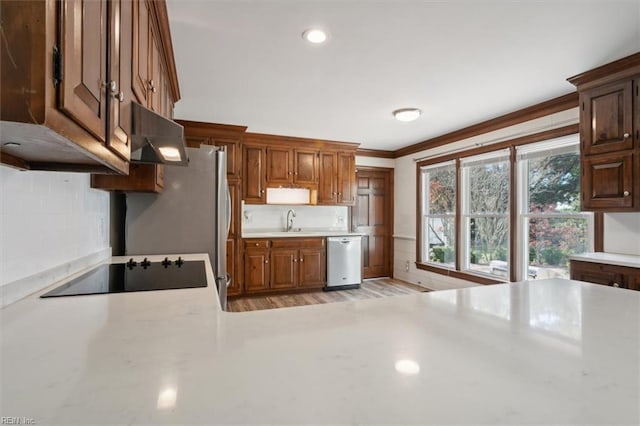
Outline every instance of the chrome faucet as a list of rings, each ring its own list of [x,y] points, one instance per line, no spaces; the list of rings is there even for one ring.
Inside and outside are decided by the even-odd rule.
[[[293,220],[296,216],[296,213],[291,209],[287,211],[287,216],[286,223],[287,221],[285,233],[286,232],[290,232],[292,230],[293,226]]]

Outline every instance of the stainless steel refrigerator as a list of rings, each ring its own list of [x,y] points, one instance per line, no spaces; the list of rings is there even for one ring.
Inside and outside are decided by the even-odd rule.
[[[189,163],[187,167],[167,166],[164,172],[164,188],[161,194],[144,194],[130,193],[126,195],[125,250],[127,255],[208,253],[213,268],[222,308],[226,310],[226,295],[229,278],[226,268],[226,241],[228,236],[231,214],[231,205],[228,185],[226,177],[226,153],[217,147],[205,146],[199,148],[187,148]]]

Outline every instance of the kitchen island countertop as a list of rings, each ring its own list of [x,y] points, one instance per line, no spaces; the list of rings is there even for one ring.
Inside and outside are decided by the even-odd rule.
[[[1,415],[32,419],[38,424],[459,424],[640,424],[640,292],[565,280],[554,279],[425,293],[379,299],[241,313],[221,312],[214,287],[40,299],[41,292],[0,310],[2,371]],[[187,260],[207,257],[201,254]]]

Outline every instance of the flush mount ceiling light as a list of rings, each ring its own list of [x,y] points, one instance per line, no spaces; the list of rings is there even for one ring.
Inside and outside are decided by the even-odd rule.
[[[321,29],[317,28],[311,28],[306,30],[302,34],[302,38],[311,43],[316,44],[321,44],[325,42],[328,38],[327,32]]]
[[[400,109],[393,111],[393,114],[396,119],[403,122],[409,122],[417,119],[421,114],[421,110],[416,108],[403,108],[405,109]]]

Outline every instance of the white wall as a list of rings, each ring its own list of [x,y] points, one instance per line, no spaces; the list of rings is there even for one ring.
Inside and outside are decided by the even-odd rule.
[[[290,206],[280,205],[252,205],[244,204],[242,207],[242,232],[272,232],[283,231],[286,226],[287,213],[289,209],[293,210],[296,214],[293,227],[309,231],[318,230],[329,230],[344,231],[348,229],[349,219],[348,215],[349,213],[348,207],[344,206],[321,206],[299,205]]]
[[[604,215],[604,252],[636,255],[640,256],[640,213],[608,213]]]
[[[50,284],[52,278],[61,278],[84,267],[88,261],[97,261],[95,257],[104,257],[110,255],[109,242],[109,193],[89,188],[90,174],[27,171],[23,172],[0,165],[0,285],[4,302],[7,297],[12,301]]]

